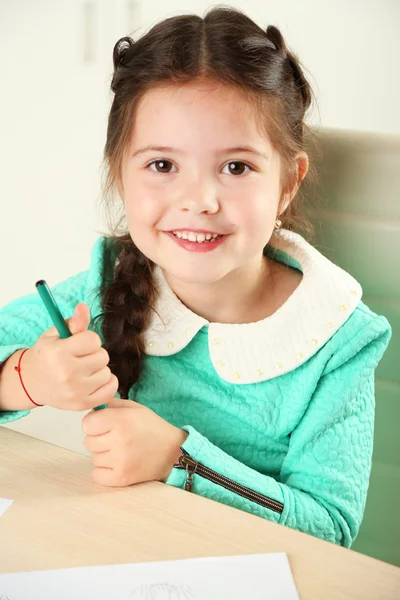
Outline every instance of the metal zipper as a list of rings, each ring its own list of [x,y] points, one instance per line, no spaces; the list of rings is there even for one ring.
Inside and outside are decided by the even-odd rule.
[[[186,450],[180,447],[181,455],[178,461],[173,467],[186,470],[187,474],[185,485],[185,490],[191,492],[193,483],[193,475],[197,474],[212,482],[249,500],[280,514],[283,512],[284,505],[277,501],[250,489],[219,474],[193,459]]]

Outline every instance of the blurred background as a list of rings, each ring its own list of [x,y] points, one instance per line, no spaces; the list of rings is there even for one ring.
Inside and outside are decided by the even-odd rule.
[[[298,55],[316,95],[318,108],[309,114],[308,122],[318,133],[322,155],[318,196],[325,206],[322,214],[311,206],[308,216],[316,227],[318,249],[359,280],[364,290],[363,301],[378,313],[387,316],[393,328],[393,339],[376,373],[376,423],[373,468],[365,518],[353,549],[400,566],[400,520],[398,512],[400,488],[400,447],[398,431],[400,420],[400,267],[400,86],[399,81],[400,47],[398,28],[400,21],[399,0],[244,0],[226,3],[243,10],[264,28],[271,23],[279,26],[290,49]],[[191,11],[200,15],[215,3],[202,0],[140,0],[0,0],[0,142],[1,201],[0,234],[2,258],[0,262],[0,307],[19,296],[34,292],[37,279],[46,279],[50,286],[88,267],[91,247],[106,224],[99,208],[102,158],[108,114],[111,101],[112,50],[117,39],[128,34],[136,38],[161,18]],[[9,427],[85,454],[80,413],[62,413],[45,407]]]

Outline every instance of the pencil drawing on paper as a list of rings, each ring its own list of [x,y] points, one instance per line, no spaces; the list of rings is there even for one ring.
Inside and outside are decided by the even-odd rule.
[[[130,600],[196,600],[196,597],[193,591],[189,586],[179,585],[168,583],[159,583],[155,584],[144,584],[139,587],[134,589],[131,593]]]

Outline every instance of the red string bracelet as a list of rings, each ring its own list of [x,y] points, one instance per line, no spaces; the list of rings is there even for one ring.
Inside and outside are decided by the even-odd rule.
[[[22,380],[21,372],[21,368],[20,366],[22,357],[24,354],[29,348],[26,348],[21,354],[19,358],[18,366],[15,366],[14,369],[18,372],[21,383],[24,390],[26,394],[33,404],[39,407],[45,406],[44,405],[36,403],[30,396],[27,391]]]

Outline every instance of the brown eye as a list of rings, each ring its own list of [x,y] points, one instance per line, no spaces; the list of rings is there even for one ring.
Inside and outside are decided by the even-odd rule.
[[[171,162],[166,160],[156,160],[158,161],[154,161],[147,166],[149,167],[153,167],[153,165],[156,165],[156,169],[152,168],[153,172],[155,170],[156,172],[166,174],[170,172],[171,166],[173,166]]]
[[[224,168],[228,167],[229,171],[229,174],[237,175],[241,175],[246,172],[247,167],[248,171],[252,170],[250,166],[245,163],[238,161],[231,161],[231,162],[227,164]]]

